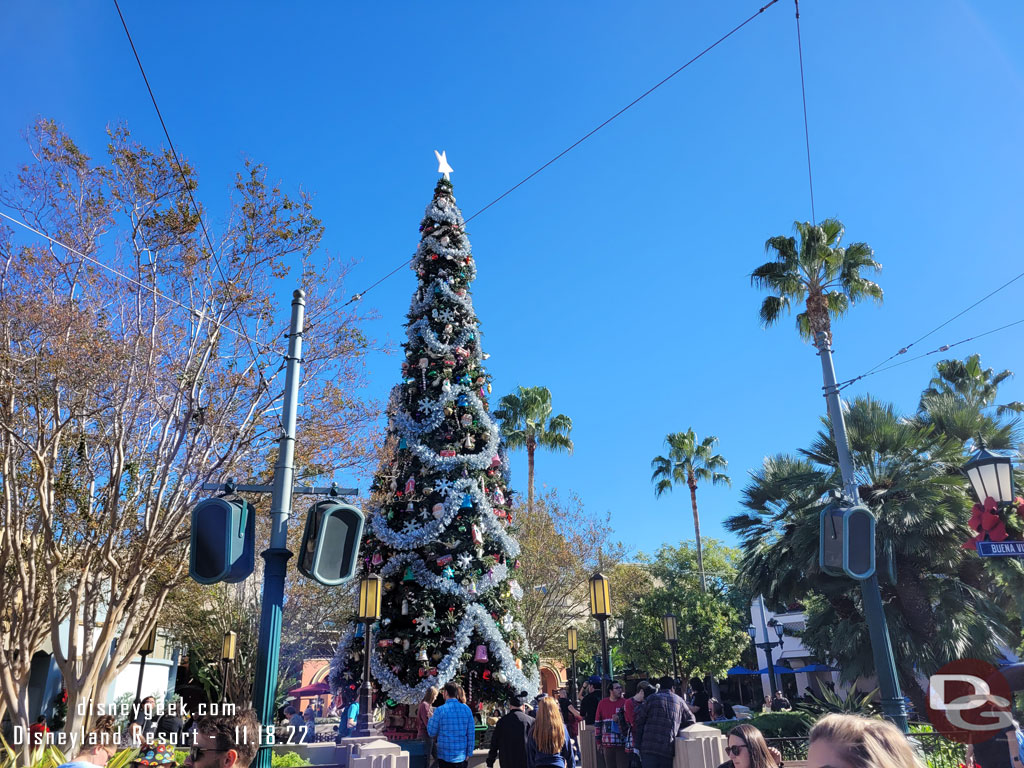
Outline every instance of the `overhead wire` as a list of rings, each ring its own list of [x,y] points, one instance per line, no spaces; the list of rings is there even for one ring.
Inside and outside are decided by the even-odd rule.
[[[837,390],[842,390],[863,379],[876,374],[893,369],[928,356],[949,350],[954,347],[998,332],[1024,323],[1024,318],[1009,323],[998,327],[960,340],[949,344],[945,344],[937,348],[888,366],[875,368],[870,371],[839,383],[836,386]]]
[[[851,381],[857,380],[872,373],[893,359],[907,353],[913,346],[965,314],[1004,289],[1024,277],[1024,272],[1021,272],[967,307],[894,353]]]
[[[117,0],[112,0],[115,6],[160,123],[182,180],[182,185],[197,215],[200,227],[214,260],[217,269],[225,286],[230,285],[208,232],[200,209],[194,198],[189,181],[172,140],[137,50]],[[264,376],[256,350],[248,336],[243,336],[248,343],[250,353],[253,358],[254,366],[262,386],[269,392],[269,383]],[[230,308],[244,328],[244,322],[239,313],[238,304]],[[282,433],[286,431],[280,414],[274,411]]]
[[[809,137],[809,126],[807,108],[806,93],[800,24],[799,0],[794,0],[799,62],[800,78],[805,136],[811,211],[812,215],[812,224],[816,226],[816,220],[811,162],[811,155]]]
[[[153,287],[146,285],[127,274],[62,242],[22,221],[0,211],[0,216],[19,226],[24,228],[60,247],[101,268],[111,272],[126,281],[137,286],[141,289],[150,292],[174,305],[186,310],[193,315],[203,315],[199,309],[185,304],[162,292]],[[253,342],[253,340],[244,333],[227,324],[210,318],[206,318],[210,324]]]
[[[771,0],[754,13],[647,90],[611,116],[528,175],[465,219],[463,223],[468,223],[503,199],[563,157],[638,103],[719,45],[755,19],[779,0]],[[411,263],[415,257],[407,260],[365,289],[353,295],[343,306],[361,299],[368,292]]]

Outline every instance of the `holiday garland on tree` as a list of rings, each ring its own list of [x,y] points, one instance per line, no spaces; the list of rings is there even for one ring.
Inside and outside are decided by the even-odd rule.
[[[381,619],[372,629],[371,672],[393,703],[417,704],[429,686],[455,681],[463,685],[471,701],[503,701],[509,694],[538,690],[537,658],[530,653],[522,624],[514,618],[514,606],[523,593],[515,578],[519,545],[506,529],[511,520],[507,487],[508,463],[501,450],[498,428],[488,411],[489,375],[484,370],[479,328],[468,288],[477,274],[462,216],[447,178],[440,179],[420,228],[421,242],[411,265],[419,279],[408,317],[402,384],[393,389],[388,408],[387,451],[371,487],[367,532],[361,545],[362,573],[378,573],[384,581]],[[362,675],[362,644],[354,631],[341,638],[330,674],[335,688],[354,687]]]

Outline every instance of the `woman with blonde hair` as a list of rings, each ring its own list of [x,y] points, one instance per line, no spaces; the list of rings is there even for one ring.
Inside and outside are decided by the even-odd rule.
[[[904,734],[893,724],[883,720],[844,714],[830,714],[821,718],[811,730],[807,765],[811,768],[924,768],[924,763],[915,754]]]
[[[563,721],[557,700],[551,697],[544,697],[538,702],[535,721],[528,734],[527,741],[527,768],[536,768],[540,766],[554,766],[558,768],[576,768],[568,731]]]
[[[432,686],[427,689],[417,709],[417,738],[421,739],[424,743],[427,768],[434,764],[434,741],[427,731],[427,725],[434,711],[434,703],[440,691],[436,686]]]

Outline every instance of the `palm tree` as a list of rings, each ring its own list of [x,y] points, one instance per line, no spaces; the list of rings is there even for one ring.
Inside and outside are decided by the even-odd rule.
[[[989,447],[999,449],[1013,448],[1019,436],[1019,418],[1004,419],[1009,415],[1024,413],[1024,404],[1017,402],[996,405],[999,385],[1014,375],[1007,369],[996,374],[992,368],[982,368],[979,355],[975,354],[963,360],[944,360],[937,363],[934,377],[921,396],[916,418],[922,423],[932,425],[940,431],[959,440],[963,444],[980,436]]]
[[[881,303],[883,292],[879,285],[861,276],[861,269],[878,270],[882,267],[873,258],[873,251],[866,243],[860,242],[840,247],[845,228],[838,219],[830,218],[815,226],[807,222],[793,222],[800,239],[779,235],[766,240],[766,252],[774,252],[776,258],[756,268],[751,275],[751,284],[772,294],[764,299],[760,311],[761,322],[765,328],[776,323],[793,302],[804,302],[804,310],[796,316],[797,329],[803,338],[812,340],[816,346],[831,343],[831,319],[845,314],[852,305],[867,297]]]
[[[554,452],[565,451],[571,454],[574,446],[570,436],[572,428],[572,420],[563,414],[552,416],[551,391],[545,387],[520,387],[515,393],[504,396],[499,402],[499,407],[493,415],[501,421],[500,430],[506,446],[510,449],[526,448],[528,458],[528,510],[533,512],[535,452],[539,446]]]
[[[668,434],[664,442],[669,446],[668,456],[657,456],[652,461],[652,481],[655,485],[655,495],[659,498],[677,485],[685,485],[689,488],[693,515],[699,573],[702,592],[706,590],[706,586],[696,491],[699,483],[709,482],[713,485],[725,484],[731,486],[731,479],[721,471],[727,467],[727,461],[720,455],[714,453],[714,446],[719,441],[717,437],[709,436],[700,442],[691,427],[688,431]]]
[[[963,510],[969,506],[962,479],[952,471],[963,461],[959,442],[929,426],[902,417],[893,406],[865,397],[852,401],[845,415],[861,498],[877,518],[876,543],[882,595],[899,674],[920,712],[926,695],[916,683],[916,674],[929,675],[944,663],[957,658],[995,659],[1000,641],[1010,633],[1006,614],[1013,606],[1000,592],[1015,592],[984,576],[977,558],[969,556],[960,545],[969,535]],[[743,554],[740,577],[775,603],[804,602],[808,616],[804,639],[810,646],[838,660],[847,676],[870,675],[875,670],[860,589],[849,579],[824,575],[818,564],[818,519],[828,491],[841,486],[838,458],[828,419],[823,419],[824,427],[810,446],[795,456],[770,456],[743,491],[742,504],[747,510],[726,520],[725,527],[741,537]],[[1010,584],[1019,584],[1019,576],[1006,575]]]

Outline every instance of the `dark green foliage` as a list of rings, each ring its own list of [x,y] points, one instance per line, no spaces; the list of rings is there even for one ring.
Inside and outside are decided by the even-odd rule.
[[[878,693],[878,689],[863,693],[854,688],[847,692],[845,696],[823,687],[821,693],[795,705],[797,711],[804,712],[816,719],[826,714],[834,713],[851,714],[866,716],[875,716],[879,714],[879,708],[875,702]]]

